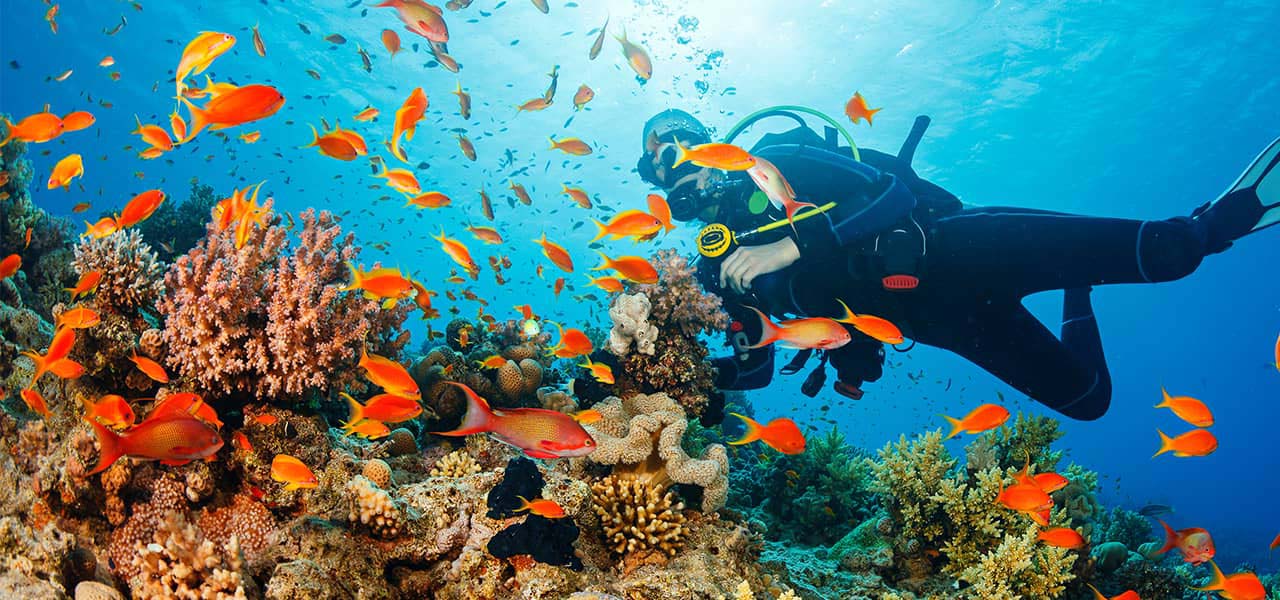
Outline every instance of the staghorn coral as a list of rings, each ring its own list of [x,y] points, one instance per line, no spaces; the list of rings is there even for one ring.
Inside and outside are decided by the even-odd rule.
[[[711,444],[700,459],[691,458],[683,449],[682,440],[689,424],[684,412],[671,397],[661,393],[649,395],[639,394],[626,399],[610,398],[594,406],[602,415],[601,420],[586,426],[598,444],[596,450],[585,458],[590,462],[613,466],[614,474],[629,474],[647,479],[653,484],[680,483],[703,487],[701,510],[705,512],[715,511],[724,505],[728,489],[728,459],[724,446]]]
[[[130,580],[130,588],[134,598],[151,599],[191,599],[240,600],[248,597],[246,587],[252,580],[242,574],[243,562],[237,541],[234,537],[227,543],[220,547],[204,537],[196,527],[186,522],[179,513],[169,513],[157,531],[153,542],[139,547],[136,558],[138,575]]]
[[[100,313],[118,313],[128,316],[137,316],[142,309],[152,306],[164,290],[163,275],[165,266],[136,229],[130,229],[99,238],[84,237],[74,249],[73,267],[80,276],[95,271],[103,275],[93,295],[92,304]]]
[[[1050,446],[1064,435],[1060,429],[1057,421],[1050,417],[1039,415],[1027,415],[1019,412],[1012,426],[1005,425],[981,435],[983,443],[990,446],[994,455],[995,464],[1003,468],[1020,468],[1029,460],[1038,472],[1055,471],[1062,456],[1062,451],[1051,450]]]
[[[622,357],[630,353],[633,344],[637,353],[651,355],[655,353],[655,341],[658,335],[658,327],[648,322],[651,306],[649,298],[642,293],[635,294],[619,294],[614,300],[609,310],[613,325],[609,333],[608,348],[613,354]]]
[[[660,553],[673,558],[683,546],[685,518],[683,514],[684,506],[664,484],[629,476],[610,475],[592,484],[593,507],[600,520],[609,549],[620,557],[633,554]]]
[[[347,484],[350,506],[348,520],[353,523],[358,523],[376,537],[388,539],[398,536],[406,527],[404,514],[393,497],[370,480],[362,475],[358,475]]]
[[[960,572],[959,577],[973,584],[963,592],[964,597],[985,600],[1017,600],[1021,598],[1049,599],[1059,597],[1065,589],[1065,583],[1073,578],[1071,570],[1077,555],[1068,550],[1046,546],[1037,541],[1037,525],[1030,523],[1022,534],[1005,536],[1000,545]]]
[[[354,382],[357,373],[353,367],[361,344],[368,340],[370,352],[395,357],[407,340],[408,332],[393,333],[407,314],[408,305],[384,311],[374,302],[339,290],[342,261],[354,260],[359,251],[350,234],[344,237],[332,214],[308,210],[301,214],[301,234],[292,254],[286,254],[287,230],[277,222],[268,228],[255,228],[243,248],[236,249],[231,230],[220,231],[211,223],[204,240],[172,266],[165,277],[166,293],[157,306],[165,318],[164,339],[168,347],[167,363],[217,396],[245,391],[261,399],[298,398],[311,389],[327,390]]]
[[[480,467],[465,450],[456,450],[447,454],[437,461],[430,471],[430,475],[434,477],[463,477],[482,471]]]

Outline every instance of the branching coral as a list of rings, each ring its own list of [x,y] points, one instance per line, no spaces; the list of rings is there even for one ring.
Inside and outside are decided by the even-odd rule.
[[[963,592],[964,597],[980,600],[1018,600],[1022,598],[1050,599],[1058,597],[1065,589],[1064,584],[1072,579],[1071,568],[1078,556],[1068,550],[1042,545],[1037,539],[1037,526],[1029,522],[1024,532],[1005,536],[999,546],[984,555],[961,572],[958,577],[973,584]]]
[[[663,484],[628,476],[610,475],[592,485],[593,507],[600,519],[609,549],[618,556],[630,554],[657,551],[672,557],[683,547],[685,518],[683,514],[684,506]]]
[[[587,426],[597,443],[597,449],[586,458],[591,462],[614,466],[614,474],[628,474],[647,479],[654,484],[682,483],[703,487],[701,509],[705,512],[715,511],[724,505],[728,487],[728,459],[724,447],[718,444],[709,445],[701,459],[690,458],[681,445],[688,423],[684,411],[666,394],[638,395],[625,399],[611,398],[594,406],[603,415],[600,420]]]
[[[348,483],[347,490],[349,497],[350,511],[348,517],[350,522],[362,525],[374,536],[387,539],[395,537],[405,530],[405,515],[391,495],[364,476],[358,475]]]
[[[635,294],[619,294],[614,300],[609,310],[613,325],[608,336],[608,349],[617,356],[627,356],[635,346],[635,351],[641,354],[653,355],[655,351],[655,341],[658,335],[658,328],[648,321],[651,309],[650,300],[642,293]]]
[[[163,277],[165,265],[159,261],[156,254],[135,228],[99,238],[84,237],[74,249],[73,267],[81,276],[90,272],[99,272],[103,276],[93,295],[92,305],[101,313],[119,313],[128,316],[136,316],[141,308],[148,308],[158,299],[164,288]]]
[[[676,399],[690,416],[699,416],[707,406],[709,395],[715,392],[713,371],[707,359],[708,351],[698,338],[700,334],[723,330],[728,325],[728,317],[720,308],[720,300],[717,296],[704,293],[694,275],[695,269],[673,249],[657,252],[652,261],[659,274],[659,280],[656,284],[628,285],[629,292],[643,294],[651,305],[647,321],[658,329],[652,355],[633,351],[620,359],[620,368],[615,370],[616,384],[615,393],[624,397],[633,394],[662,392]]]
[[[287,231],[278,223],[264,229],[255,228],[242,248],[235,247],[232,230],[219,231],[211,224],[203,241],[175,263],[166,276],[166,294],[157,306],[166,319],[164,338],[169,350],[167,363],[214,394],[251,393],[262,399],[296,398],[312,389],[330,389],[354,381],[353,367],[362,343],[369,342],[369,351],[395,357],[407,339],[407,332],[393,333],[406,314],[407,306],[384,311],[373,301],[339,290],[343,261],[354,260],[359,250],[350,234],[344,237],[332,214],[308,210],[299,217],[302,223],[299,242],[291,255],[286,255]]]
[[[131,580],[130,585],[134,598],[197,600],[197,599],[236,600],[247,598],[246,585],[247,576],[242,575],[243,560],[240,553],[238,541],[234,538],[221,547],[204,537],[196,527],[186,522],[179,513],[170,513],[157,531],[154,542],[139,547],[137,561],[139,575]]]
[[[465,450],[456,450],[447,454],[437,461],[430,471],[430,475],[434,477],[461,477],[480,472],[481,468]]]

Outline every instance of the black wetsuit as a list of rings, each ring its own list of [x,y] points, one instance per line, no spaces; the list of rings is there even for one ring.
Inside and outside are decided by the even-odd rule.
[[[1203,225],[1185,216],[1156,222],[1084,216],[1018,208],[963,208],[953,195],[915,175],[908,164],[890,155],[862,149],[863,163],[878,167],[884,180],[871,183],[843,174],[802,146],[821,145],[822,140],[810,131],[763,140],[753,152],[774,162],[801,199],[820,204],[834,200],[840,204],[827,213],[796,223],[797,235],[784,226],[777,235],[794,235],[802,257],[788,269],[757,278],[746,298],[719,287],[719,261],[702,259],[699,274],[708,291],[722,295],[733,322],[727,335],[736,354],[716,360],[720,389],[754,389],[767,385],[774,369],[772,348],[744,349],[761,335],[757,317],[742,306],[751,305],[775,316],[841,316],[840,298],[855,311],[889,319],[914,341],[956,352],[1032,398],[1068,417],[1089,420],[1101,417],[1110,405],[1111,382],[1088,294],[1092,285],[1170,281],[1191,274],[1208,252]],[[908,291],[887,291],[870,256],[875,236],[859,231],[857,212],[887,184],[889,172],[906,183],[918,202],[913,214],[925,241],[919,287]],[[881,344],[853,330],[853,342],[827,354],[842,380],[856,385],[879,378],[883,352]],[[1024,296],[1047,290],[1066,290],[1060,335],[1055,335],[1021,304]],[[731,230],[740,231],[759,225],[760,216],[729,217]],[[740,203],[755,190],[744,184]]]

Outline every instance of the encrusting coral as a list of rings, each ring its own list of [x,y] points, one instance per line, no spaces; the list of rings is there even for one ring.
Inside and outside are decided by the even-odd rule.
[[[724,506],[728,490],[728,459],[724,446],[717,444],[709,445],[700,459],[691,458],[682,447],[682,441],[688,426],[687,418],[682,408],[669,396],[660,393],[648,395],[638,394],[625,399],[611,398],[593,406],[603,415],[599,421],[586,426],[597,443],[597,449],[585,459],[594,463],[613,466],[613,473],[630,475],[648,480],[652,484],[682,483],[702,487],[701,511],[709,512]]]
[[[354,261],[359,251],[351,234],[344,237],[332,214],[309,210],[302,213],[299,241],[291,254],[287,254],[287,230],[277,221],[268,228],[254,228],[247,243],[237,249],[232,229],[220,231],[211,223],[204,239],[171,267],[165,278],[166,293],[157,306],[165,318],[164,338],[168,348],[167,363],[214,395],[248,392],[262,399],[297,397],[312,389],[327,390],[356,381],[357,371],[352,368],[365,342],[370,352],[395,357],[407,340],[408,332],[396,333],[408,310],[407,304],[388,311],[355,293],[338,291],[344,272],[343,261]]]

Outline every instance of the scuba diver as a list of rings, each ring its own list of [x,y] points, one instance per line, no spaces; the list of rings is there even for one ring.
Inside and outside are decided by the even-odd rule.
[[[844,315],[841,299],[856,313],[879,316],[897,325],[910,340],[954,352],[1053,410],[1073,419],[1095,420],[1107,412],[1112,386],[1090,300],[1091,285],[1165,282],[1188,276],[1208,255],[1224,251],[1236,239],[1280,221],[1280,139],[1269,145],[1227,192],[1185,216],[1146,221],[1078,215],[1024,208],[967,206],[946,190],[917,176],[910,162],[929,120],[921,116],[897,155],[858,148],[841,125],[814,110],[791,106],[761,110],[736,125],[722,141],[729,143],[758,120],[779,115],[799,122],[793,130],[765,135],[748,151],[776,165],[799,200],[818,206],[795,211],[793,225],[746,174],[676,163],[676,144],[690,147],[714,141],[708,128],[683,110],[667,110],[649,119],[643,130],[643,153],[636,167],[643,180],[666,191],[673,220],[711,223],[699,233],[698,275],[707,292],[720,295],[732,321],[726,336],[734,354],[713,360],[720,390],[757,389],[769,384],[774,370],[774,346],[751,348],[762,337],[763,325],[750,306],[768,315],[806,317]],[[834,350],[818,351],[822,360],[801,389],[811,397],[824,386],[827,362],[836,368],[835,391],[854,400],[863,396],[862,385],[880,378],[885,355],[883,344],[849,327],[852,341]],[[1024,296],[1050,290],[1064,290],[1063,318],[1057,336],[1022,305]],[[815,351],[801,350],[782,373],[798,372]],[[809,127],[799,112],[825,119],[824,136]]]

